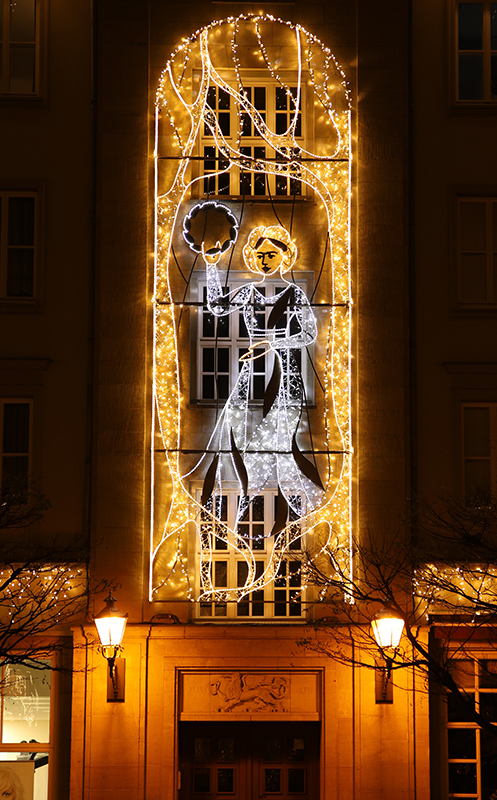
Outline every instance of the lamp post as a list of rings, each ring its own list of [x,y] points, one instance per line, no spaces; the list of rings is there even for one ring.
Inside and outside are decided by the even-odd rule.
[[[125,674],[125,659],[118,657],[118,653],[123,649],[121,645],[127,621],[127,615],[122,614],[116,606],[116,600],[109,589],[109,593],[105,601],[106,605],[95,617],[95,623],[100,641],[102,653],[107,660],[109,668],[107,687],[107,702],[124,702]],[[119,661],[119,665],[115,661]]]
[[[393,703],[393,688],[391,680],[391,675],[393,659],[385,650],[394,650],[394,656],[400,642],[405,623],[398,613],[390,609],[383,607],[375,616],[371,622],[371,626],[374,638],[381,652],[385,665],[381,667],[381,670],[376,672],[376,703]]]

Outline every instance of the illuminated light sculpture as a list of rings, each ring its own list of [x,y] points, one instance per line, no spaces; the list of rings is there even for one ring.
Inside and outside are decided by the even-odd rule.
[[[163,71],[157,97],[156,134],[157,216],[155,302],[154,409],[159,428],[153,431],[152,481],[156,489],[151,508],[164,507],[163,516],[152,513],[150,600],[185,596],[199,600],[235,601],[273,581],[295,535],[305,532],[317,558],[332,542],[342,570],[351,572],[351,461],[352,457],[350,375],[351,307],[350,280],[350,101],[345,76],[329,50],[304,29],[268,15],[243,15],[214,22],[181,43]],[[314,263],[315,287],[310,298],[292,274],[297,258],[297,243],[266,205],[256,220],[245,222],[243,198],[199,201],[205,186],[199,146],[206,132],[217,152],[216,169],[208,174],[263,174],[298,181],[317,202],[326,235],[321,269]],[[199,304],[190,293],[195,268],[204,270],[208,309],[217,319],[239,312],[244,318],[250,345],[241,359],[239,373],[226,401],[216,406],[210,431],[200,430],[189,399],[193,394],[184,360]],[[236,485],[241,498],[238,516],[262,487],[274,488],[280,499],[272,534],[273,546],[263,574],[256,577],[254,552],[233,526],[220,519],[219,505],[224,485]],[[248,70],[262,67],[267,79],[286,91],[290,110],[286,129],[277,133],[252,102],[244,86]],[[207,519],[248,567],[245,584],[216,590],[212,580],[212,544],[202,540],[201,529]],[[308,411],[304,421],[305,384],[295,358],[296,350],[313,365],[314,352],[321,358],[318,380],[324,391],[318,405],[322,429],[313,444]],[[207,205],[225,217],[231,233],[209,247],[192,233],[192,219]],[[265,387],[265,408],[254,410],[247,399],[252,370],[260,350],[271,356],[277,376]],[[298,133],[297,126],[304,82],[308,105],[313,99],[317,127],[327,132],[314,138],[314,151]],[[228,95],[237,113],[237,130],[224,131],[208,94],[212,86]],[[201,546],[200,593],[195,597],[186,544],[192,526],[197,530]],[[266,276],[276,273],[269,265],[270,250],[281,268],[283,290],[268,298],[260,292]],[[247,118],[265,148],[265,156],[248,156],[241,134]],[[223,271],[246,279],[234,291],[222,285]],[[271,306],[287,316],[285,329],[269,324]],[[184,242],[196,257],[188,269],[178,261]],[[301,520],[298,533],[283,512],[285,502]],[[254,305],[268,310],[265,324],[254,326]],[[286,46],[272,49],[272,37],[279,36]],[[247,39],[255,43],[257,64]],[[243,242],[243,259],[234,243]],[[259,280],[250,279],[247,270],[258,274]]]

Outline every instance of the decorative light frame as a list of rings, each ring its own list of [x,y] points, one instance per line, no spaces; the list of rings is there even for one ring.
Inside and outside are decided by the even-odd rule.
[[[317,557],[329,549],[340,562],[340,569],[350,576],[352,571],[352,501],[351,350],[350,208],[352,164],[350,94],[344,73],[329,49],[302,27],[268,15],[244,14],[211,23],[182,41],[172,55],[162,74],[156,99],[156,214],[153,418],[157,416],[164,457],[171,484],[171,498],[167,519],[162,530],[155,530],[153,493],[151,507],[150,601],[164,598],[164,587],[177,594],[182,584],[188,599],[234,601],[265,585],[276,576],[282,553],[274,552],[270,570],[266,570],[263,579],[249,581],[243,588],[216,592],[206,576],[203,596],[194,599],[190,584],[185,544],[191,524],[199,528],[200,515],[207,511],[192,495],[180,469],[180,440],[181,418],[187,398],[182,396],[179,373],[178,315],[183,304],[174,300],[170,277],[173,232],[180,223],[180,206],[203,181],[203,175],[192,177],[191,164],[200,135],[200,125],[207,124],[220,157],[230,166],[240,163],[240,136],[235,142],[226,140],[207,104],[207,88],[214,84],[229,93],[241,113],[249,115],[262,140],[284,159],[262,159],[242,165],[244,169],[297,178],[314,192],[326,216],[331,256],[331,298],[326,350],[325,389],[325,430],[337,426],[342,446],[342,469],[333,491],[329,490],[321,507],[308,513],[302,521],[308,533],[319,530]],[[259,45],[259,58],[275,82],[284,87],[283,71],[272,58],[271,47],[263,42],[268,26],[291,33],[296,58],[298,91],[293,118],[284,136],[272,132],[244,94],[242,76],[244,65],[237,39],[242,27],[251,29]],[[308,73],[318,111],[333,128],[336,141],[335,151],[324,155],[304,149],[294,139],[304,67]],[[233,86],[221,76],[227,66],[216,67],[216,49],[223,45],[234,77]],[[167,188],[159,194],[159,164],[164,157],[171,167]],[[160,152],[160,126],[169,125],[171,133],[167,157]],[[166,542],[174,542],[172,555],[157,575],[157,565]],[[201,70],[197,95],[193,96],[191,81],[192,67]],[[152,433],[152,488],[155,469],[154,453],[156,432],[154,423]],[[208,555],[202,557],[202,575],[209,576],[210,564]],[[244,551],[239,554],[247,560],[252,576],[254,553]]]

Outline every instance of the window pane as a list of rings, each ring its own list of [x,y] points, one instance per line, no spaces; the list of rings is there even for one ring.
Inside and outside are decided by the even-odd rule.
[[[223,89],[219,87],[219,110],[230,110],[230,94]]]
[[[287,95],[286,90],[282,87],[276,87],[275,94],[275,99],[276,109],[281,111],[287,109]]]
[[[193,777],[193,788],[194,792],[210,792],[210,769],[195,769]]]
[[[29,453],[29,417],[30,407],[28,403],[4,403],[3,449],[3,453]]]
[[[6,484],[12,481],[13,488],[17,487],[25,489],[29,470],[29,461],[28,456],[3,456],[2,461],[2,481]]]
[[[210,761],[211,757],[210,752],[210,738],[195,738],[194,743],[194,761],[201,762],[206,762]]]
[[[218,782],[218,793],[225,792],[232,793],[234,790],[234,768],[222,768],[217,770]]]
[[[281,738],[266,738],[264,741],[264,761],[268,762],[281,761],[282,759],[282,742]]]
[[[447,717],[449,722],[463,722],[472,721],[469,711],[470,708],[474,709],[474,697],[470,695],[468,698],[468,703],[469,709],[465,708],[460,704],[455,696],[449,695],[447,698]]]
[[[497,790],[497,737],[487,732],[482,730],[480,734],[481,752],[481,770],[482,796],[483,800],[492,800]]]
[[[266,87],[254,87],[254,106],[257,110],[261,111],[266,109]]]
[[[466,457],[490,457],[490,407],[466,407],[464,410],[464,453]]]
[[[290,793],[301,793],[305,791],[305,769],[288,769],[288,789]]]
[[[483,3],[459,3],[458,28],[459,50],[477,50],[482,49],[483,7]]]
[[[227,561],[216,561],[214,565],[215,569],[215,574],[214,583],[215,587],[219,588],[223,588],[227,586]]]
[[[234,753],[234,739],[228,737],[224,738],[218,738],[218,752],[217,754],[218,758],[217,760],[221,762],[230,762],[235,760]]]
[[[487,263],[485,255],[474,255],[462,254],[460,257],[460,296],[461,302],[472,303],[483,303],[487,302]]]
[[[10,197],[8,211],[8,244],[11,246],[32,246],[34,243],[34,221],[35,197]]]
[[[214,372],[214,348],[203,348],[202,353],[202,367],[203,371],[208,372]]]
[[[491,3],[490,6],[491,35],[491,50],[497,50],[497,3]]]
[[[497,55],[492,55],[491,58],[491,99],[493,100],[497,98]]]
[[[449,759],[476,759],[476,731],[469,729],[448,729],[448,755]]]
[[[456,764],[449,764],[449,793],[476,794],[476,789],[477,785],[476,778],[476,764]]]
[[[284,114],[280,113],[276,115],[276,135],[284,135],[288,127],[288,118],[286,113]]]
[[[214,375],[204,375],[202,378],[202,399],[214,399]]]
[[[281,791],[281,769],[265,769],[265,791],[268,793],[276,793]]]
[[[260,591],[254,592],[252,594],[253,603],[252,607],[253,611],[253,616],[264,616],[264,591]]]
[[[218,179],[218,194],[229,194],[229,186],[230,178],[229,173],[222,173]]]
[[[302,738],[294,738],[290,740],[290,746],[288,756],[289,761],[305,761],[305,740]]]
[[[10,298],[20,298],[33,297],[34,293],[34,251],[31,249],[23,249],[11,249],[8,251],[7,266],[7,286],[6,295]]]
[[[458,686],[459,687],[467,689],[474,689],[475,685],[474,670],[474,662],[470,660],[460,659],[455,659],[450,666],[451,675]]]
[[[486,497],[490,495],[491,472],[490,471],[490,461],[472,460],[465,463],[465,494],[466,504],[471,505],[474,501],[478,502],[481,497]]]
[[[218,115],[219,126],[224,136],[230,136],[230,113],[224,112]]]
[[[10,72],[10,93],[24,94],[33,93],[35,90],[35,48],[34,47],[11,47],[10,53],[11,57]]]
[[[490,722],[497,723],[497,693],[480,693],[480,711]]]
[[[483,100],[483,56],[472,54],[474,55],[459,55],[459,100]]]
[[[497,661],[493,660],[482,660],[480,663],[480,688],[497,688]]]
[[[461,251],[472,252],[484,252],[486,249],[486,205],[485,201],[461,201],[459,206],[460,222],[460,247]]]
[[[49,668],[39,670],[19,665],[5,667],[5,680],[2,739],[3,743],[19,743],[23,741],[29,742],[46,743],[50,742],[50,700],[51,672]]]
[[[35,0],[16,0],[16,3],[11,3],[10,36],[12,42],[25,42],[34,41],[35,37]]]

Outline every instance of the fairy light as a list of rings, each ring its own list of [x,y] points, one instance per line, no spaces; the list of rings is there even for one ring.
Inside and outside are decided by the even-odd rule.
[[[202,542],[202,525],[221,530],[229,548],[247,562],[248,576],[244,586],[216,590],[212,583],[212,547],[201,547],[201,583],[204,594],[199,598],[219,601],[235,600],[272,582],[295,534],[290,522],[275,538],[275,546],[263,575],[255,579],[255,554],[245,541],[214,514],[196,500],[180,467],[182,412],[186,400],[180,381],[178,321],[183,304],[174,301],[171,246],[173,233],[182,222],[178,209],[204,177],[191,175],[191,157],[197,154],[203,126],[207,125],[213,146],[227,165],[221,168],[218,160],[213,177],[239,168],[241,161],[246,172],[282,175],[307,185],[315,194],[326,216],[330,248],[331,274],[331,306],[326,334],[324,430],[327,443],[337,429],[343,454],[338,476],[332,470],[320,502],[311,499],[299,523],[305,534],[315,532],[316,558],[328,551],[339,552],[339,570],[350,577],[352,566],[352,525],[351,508],[352,456],[350,379],[351,365],[350,205],[351,166],[350,131],[350,95],[345,75],[330,50],[305,29],[270,15],[246,14],[213,22],[181,41],[164,69],[157,92],[156,139],[155,154],[158,166],[163,152],[177,156],[177,162],[168,161],[162,184],[156,176],[156,234],[154,302],[154,403],[164,455],[163,465],[171,488],[171,499],[164,527],[157,531],[151,515],[150,599],[161,599],[163,588],[194,598],[185,545],[191,524]],[[284,134],[275,134],[249,99],[243,87],[242,71],[246,67],[242,58],[252,59],[236,41],[242,25],[253,30],[260,57],[272,80],[287,91],[289,122]],[[316,110],[334,130],[334,138],[327,133],[324,141],[334,143],[327,153],[310,151],[296,135],[305,66],[308,86],[314,94]],[[281,61],[272,61],[270,49],[265,46],[261,23],[286,26],[293,35],[297,76],[290,84],[297,87],[296,96],[292,93]],[[229,139],[223,134],[217,116],[207,103],[208,91],[213,85],[231,97],[239,125]],[[243,119],[248,116],[259,138],[281,159],[241,159],[240,143]],[[226,79],[226,69],[216,68],[214,52],[220,44],[224,45],[234,81]],[[160,478],[152,455],[152,484]],[[153,427],[152,452],[155,448],[156,431]],[[192,93],[194,70],[199,75]]]

